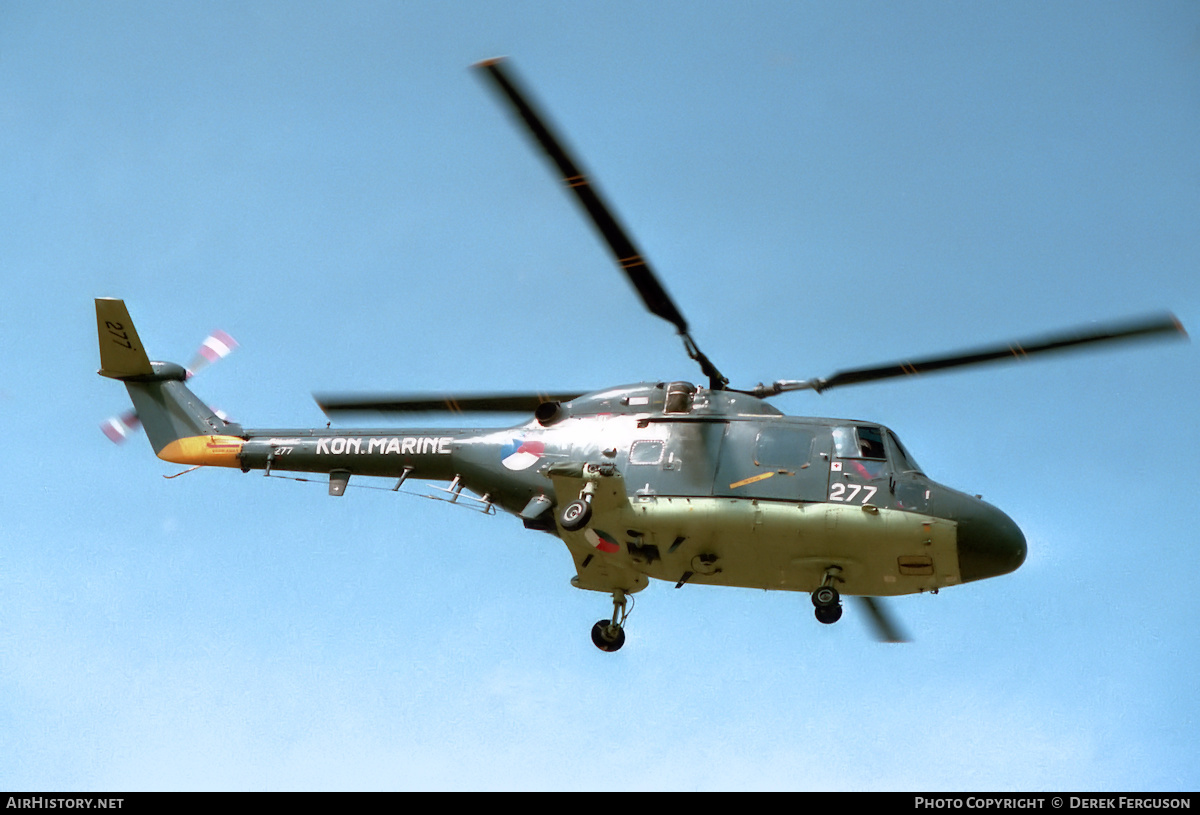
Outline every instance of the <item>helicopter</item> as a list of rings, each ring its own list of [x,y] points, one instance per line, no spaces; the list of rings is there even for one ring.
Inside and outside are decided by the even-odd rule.
[[[409,480],[444,482],[443,500],[512,515],[528,529],[554,535],[563,541],[575,565],[574,587],[610,595],[613,612],[593,625],[590,638],[602,652],[622,648],[632,597],[655,579],[684,586],[716,585],[809,593],[817,621],[830,625],[842,618],[842,596],[858,598],[879,640],[907,641],[881,598],[928,592],[1011,573],[1024,563],[1028,545],[1019,527],[997,507],[928,478],[891,428],[870,421],[788,416],[766,400],[784,393],[840,387],[1120,342],[1188,336],[1174,315],[1163,314],[944,355],[839,371],[831,376],[735,388],[693,340],[689,324],[625,229],[501,58],[476,64],[555,168],[651,314],[672,323],[705,379],[700,385],[684,381],[649,381],[590,392],[410,395],[382,394],[316,394],[317,403],[329,417],[351,414],[522,414],[528,418],[513,427],[248,429],[209,408],[187,386],[192,371],[172,362],[150,361],[122,299],[95,299],[102,376],[124,382],[137,418],[158,458],[181,465],[326,475],[330,496],[343,496],[352,478],[387,477],[397,492]]]

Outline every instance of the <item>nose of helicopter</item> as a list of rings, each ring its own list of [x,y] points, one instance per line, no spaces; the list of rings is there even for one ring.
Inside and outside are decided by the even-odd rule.
[[[944,495],[939,498],[952,505],[949,515],[958,523],[957,546],[961,581],[967,582],[996,576],[1012,572],[1021,566],[1026,558],[1027,548],[1025,537],[1015,522],[999,509],[979,499],[957,493],[952,496]]]

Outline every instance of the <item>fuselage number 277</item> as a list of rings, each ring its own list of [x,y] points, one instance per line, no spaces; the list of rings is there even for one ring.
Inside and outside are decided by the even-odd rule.
[[[873,486],[850,483],[835,482],[830,485],[829,500],[840,502],[859,502],[866,505],[879,489]]]

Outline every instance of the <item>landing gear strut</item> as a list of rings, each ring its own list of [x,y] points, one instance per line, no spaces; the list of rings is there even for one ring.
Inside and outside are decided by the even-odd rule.
[[[814,608],[816,619],[823,624],[831,624],[836,622],[842,617],[842,607],[840,601],[840,595],[833,583],[839,579],[840,567],[833,566],[826,569],[821,585],[812,593],[811,597]]]
[[[605,652],[613,652],[619,650],[625,642],[625,636],[623,625],[628,615],[625,592],[619,589],[612,592],[614,608],[611,620],[602,619],[596,622],[591,631],[591,638],[596,647]]]

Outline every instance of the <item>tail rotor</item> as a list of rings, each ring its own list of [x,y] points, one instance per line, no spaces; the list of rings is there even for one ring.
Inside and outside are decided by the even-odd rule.
[[[237,341],[225,331],[218,329],[209,334],[198,348],[187,369],[187,378],[189,379],[216,362],[226,357],[238,347]],[[115,444],[122,444],[132,435],[141,429],[141,423],[136,412],[132,410],[110,417],[100,424],[100,429],[107,438]],[[227,420],[227,415],[221,410],[212,410],[223,420]]]

